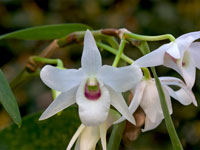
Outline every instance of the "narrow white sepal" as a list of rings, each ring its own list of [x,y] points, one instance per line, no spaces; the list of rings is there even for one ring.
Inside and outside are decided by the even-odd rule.
[[[155,129],[162,121],[162,119],[158,120],[155,122],[153,124],[153,121],[152,123],[150,119],[146,118],[145,121],[144,129],[142,129],[142,132],[144,132]]]
[[[79,136],[76,142],[74,150],[80,150],[80,138]]]
[[[68,146],[66,150],[71,150],[71,149],[74,144],[76,140],[84,129],[86,127],[82,124],[81,124],[76,132],[73,136],[68,145]]]
[[[40,73],[40,76],[42,80],[46,85],[52,89],[56,90],[57,91],[63,92],[67,91],[72,88],[80,84],[80,83],[85,77],[85,75],[82,69],[61,69],[53,66],[47,65],[43,67]]]
[[[127,104],[126,104],[124,99],[122,95],[120,94],[122,93],[118,93],[113,90],[114,89],[108,88],[110,93],[111,99],[111,105],[115,107],[122,115],[123,116],[130,122],[135,125],[135,123],[136,125],[135,120],[133,116],[129,110]]]
[[[100,69],[102,65],[102,61],[100,53],[96,45],[95,39],[94,38],[92,34],[88,29],[85,34],[84,41],[84,45],[81,61],[81,65],[84,71],[89,75],[95,75],[99,69]]]
[[[40,118],[39,119],[39,120],[43,120],[48,118],[59,112],[75,103],[76,102],[75,99],[75,94],[77,90],[77,87],[75,87],[71,89],[63,93],[62,93],[57,97],[56,98],[49,106],[42,114]]]
[[[157,49],[148,54],[147,54],[142,57],[141,57],[134,62],[135,65],[139,65],[141,67],[149,67],[162,65],[164,62],[164,56],[166,52],[166,50],[168,50],[171,45],[171,43],[167,43],[169,44],[165,44],[160,47]]]
[[[142,78],[142,72],[139,66],[137,65],[133,65],[122,67],[117,68],[110,66],[104,65],[99,71],[97,75],[97,78],[102,81],[105,83],[103,84],[105,84],[113,89],[118,92],[124,92],[131,89],[132,87],[133,89]]]
[[[108,128],[105,123],[103,124],[101,124],[99,128],[100,132],[101,141],[103,149],[104,150],[108,149],[107,148],[106,139],[107,128]]]
[[[179,79],[174,77],[159,77],[160,80],[162,85],[166,85],[166,87],[170,95],[184,105],[190,105],[188,104],[193,103],[196,107],[197,105],[197,103],[194,95],[190,89],[190,88],[187,87],[182,80]],[[177,86],[181,88],[180,90],[176,91],[173,90],[169,87],[170,85]]]
[[[86,126],[83,132],[81,133],[80,138],[80,144],[81,150],[95,150],[96,145],[99,139],[100,139],[99,126]]]
[[[134,96],[132,100],[131,101],[130,106],[129,104],[129,109],[132,115],[134,113],[139,106],[142,99],[143,94],[146,84],[146,82],[145,81],[141,81],[136,87],[134,92],[133,90],[132,92]],[[114,124],[120,123],[121,122],[125,120],[126,119],[122,116],[119,120],[115,121]]]

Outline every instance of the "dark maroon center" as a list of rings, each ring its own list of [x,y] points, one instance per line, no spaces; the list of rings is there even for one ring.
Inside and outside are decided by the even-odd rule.
[[[88,86],[88,84],[85,85],[85,89],[84,93],[86,98],[90,100],[94,100],[92,101],[97,100],[98,100],[101,95],[101,91],[99,87],[99,83],[97,86],[97,88],[95,87],[93,88],[92,86]]]

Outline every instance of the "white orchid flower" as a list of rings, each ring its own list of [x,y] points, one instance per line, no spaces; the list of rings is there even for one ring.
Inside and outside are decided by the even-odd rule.
[[[161,107],[160,100],[157,89],[154,79],[151,79],[147,80],[145,79],[139,83],[136,88],[132,91],[134,94],[134,96],[129,107],[131,113],[134,113],[138,107],[139,106],[143,109],[146,115],[144,129],[142,129],[143,132],[154,129],[155,128],[159,125],[164,118],[163,112]],[[169,113],[172,114],[172,109],[170,96],[177,100],[184,105],[188,105],[192,103],[197,107],[197,103],[195,97],[192,92],[180,79],[172,77],[161,77],[158,79],[160,79],[165,95],[168,107]],[[172,85],[180,87],[179,88],[181,89],[175,91],[169,86],[174,86]],[[115,122],[116,123],[120,122],[124,120],[123,116],[122,118]]]
[[[141,70],[139,66],[133,65],[117,68],[110,66],[104,65],[103,67],[100,53],[96,45],[95,41],[91,32],[87,30],[85,35],[83,52],[81,62],[81,68],[77,70],[78,69],[61,69],[48,65],[45,66],[41,71],[40,75],[43,82],[49,87],[61,93],[50,105],[45,111],[39,119],[42,120],[50,117],[73,104],[77,102],[79,109],[79,115],[81,120],[84,125],[89,126],[96,126],[102,123],[106,120],[111,105],[115,107],[123,116],[131,122],[136,123],[128,108],[121,93],[126,91],[136,86],[137,83],[141,80],[142,76]]]
[[[198,32],[193,32],[185,34],[179,37],[173,42],[166,44],[163,45],[157,49],[150,53],[142,57],[135,61],[135,64],[137,64],[142,67],[148,67],[162,65],[173,69],[177,71],[184,79],[188,87],[191,88],[193,87],[195,80],[196,69],[195,68],[196,66],[199,70],[200,68],[200,42],[193,42],[196,40],[200,38],[200,31]]]
[[[106,136],[107,130],[113,123],[115,121],[121,117],[117,111],[110,109],[108,117],[105,122],[101,124],[98,126],[84,126],[82,123],[72,138],[67,148],[67,150],[71,150],[71,149],[77,139],[77,141],[75,146],[75,150],[95,150],[96,145],[100,138],[101,138],[101,142],[102,144],[103,150],[106,150],[107,145],[106,142]]]

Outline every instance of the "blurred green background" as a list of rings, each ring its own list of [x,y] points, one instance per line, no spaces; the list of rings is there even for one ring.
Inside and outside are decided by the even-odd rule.
[[[155,35],[168,33],[172,34],[176,37],[188,32],[200,30],[200,0],[111,0],[0,0],[0,35],[13,31],[28,27],[51,24],[72,23],[81,23],[86,24],[95,29],[110,28],[126,28],[135,33],[149,35]],[[2,40],[0,43],[0,66],[10,82],[24,67],[27,61],[30,56],[39,54],[41,50],[51,42],[49,41],[34,41],[12,40]],[[172,99],[174,113],[172,115],[178,134],[183,145],[186,150],[200,150],[200,109],[191,105],[184,106]],[[52,100],[50,90],[43,84],[39,78],[35,78],[34,80],[17,88],[14,92],[20,107],[21,115],[23,116],[44,110],[49,105]],[[142,133],[138,139],[128,146],[122,143],[121,149],[141,150],[156,149],[170,149],[170,141],[164,123],[162,123],[158,128],[149,132]],[[60,58],[64,61],[65,67],[70,68],[76,68],[80,67],[80,60],[82,49],[81,44],[74,44],[57,52],[53,57]],[[12,121],[0,104],[0,128],[4,128]],[[164,67],[157,67],[159,76],[175,76],[180,77],[177,73]],[[126,46],[125,53],[129,56],[135,59],[142,55],[133,46]],[[200,88],[200,72],[197,70],[196,83],[193,89],[199,104]],[[104,64],[112,64],[113,56],[106,52],[102,52]],[[150,47],[154,49],[167,41],[150,43]]]

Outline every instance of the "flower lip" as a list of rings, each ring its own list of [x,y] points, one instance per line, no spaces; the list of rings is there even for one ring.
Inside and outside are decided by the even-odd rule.
[[[101,94],[101,92],[99,84],[96,78],[90,77],[87,81],[85,85],[84,93],[85,97],[89,100],[94,100],[92,101],[97,100],[100,98]]]

